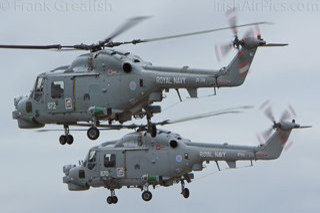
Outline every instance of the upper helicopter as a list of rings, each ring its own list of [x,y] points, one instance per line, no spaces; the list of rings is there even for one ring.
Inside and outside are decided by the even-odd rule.
[[[41,128],[48,124],[64,125],[65,134],[60,136],[60,144],[73,144],[73,138],[69,133],[69,126],[82,126],[89,127],[87,134],[90,139],[94,140],[99,137],[99,128],[111,129],[132,128],[131,124],[127,126],[121,124],[133,118],[142,118],[146,116],[148,132],[154,137],[156,136],[156,125],[151,122],[152,114],[161,112],[161,107],[152,104],[163,100],[163,91],[176,90],[181,101],[179,89],[186,88],[191,98],[197,98],[197,88],[207,88],[234,87],[242,85],[248,72],[254,56],[258,47],[275,46],[284,46],[288,44],[268,44],[262,39],[259,33],[257,37],[247,32],[242,40],[238,38],[237,28],[255,25],[267,24],[267,22],[258,22],[247,24],[237,25],[234,17],[228,20],[232,26],[208,30],[148,39],[136,39],[131,41],[119,42],[112,41],[118,36],[139,23],[149,17],[135,17],[127,21],[104,40],[94,44],[60,45],[0,45],[0,48],[21,49],[33,49],[37,50],[52,49],[63,51],[82,50],[90,52],[79,56],[69,65],[59,67],[51,71],[38,75],[33,88],[29,96],[21,96],[14,99],[15,110],[12,117],[17,120],[20,128]],[[129,44],[137,44],[221,31],[221,30],[232,29],[234,33],[234,40],[223,48],[226,52],[233,47],[238,50],[234,58],[227,66],[217,70],[194,69],[187,66],[176,68],[171,67],[155,66],[139,57],[128,52],[123,52],[113,49],[113,47]],[[120,124],[112,124],[117,120]]]

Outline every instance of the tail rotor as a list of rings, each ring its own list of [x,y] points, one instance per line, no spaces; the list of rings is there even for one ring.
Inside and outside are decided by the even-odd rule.
[[[283,112],[281,115],[280,120],[281,121],[277,122],[273,113],[272,108],[270,104],[270,100],[266,100],[260,107],[260,110],[263,110],[264,115],[273,123],[272,127],[264,131],[260,134],[257,135],[259,141],[261,145],[265,144],[267,140],[268,140],[275,129],[280,128],[281,128],[283,124],[287,123],[291,122],[289,123],[295,124],[295,120],[296,114],[294,109],[290,104]],[[290,143],[285,143],[285,147],[283,148],[287,151],[293,144],[293,141],[288,142]],[[298,127],[293,127],[296,128],[302,128],[304,127],[296,126]]]
[[[239,39],[238,35],[237,20],[237,13],[236,8],[232,8],[226,11],[226,17],[233,34],[234,39],[231,42],[223,44],[215,45],[216,56],[218,61],[220,62],[222,58],[226,57],[231,50],[232,48],[239,50],[241,46],[243,46],[245,41],[249,38],[254,38],[255,36],[255,31],[259,33],[260,37],[261,38],[259,26],[255,24],[255,28],[250,28],[244,35],[242,39]]]
[[[262,38],[260,30],[259,24],[272,24],[268,22],[258,22],[254,24],[246,25],[245,26],[252,26],[245,33],[242,38],[239,38],[238,33],[239,35],[238,26],[242,26],[244,25],[237,25],[237,12],[236,8],[232,8],[226,11],[226,17],[233,34],[234,40],[226,44],[223,44],[215,45],[216,57],[219,62],[220,62],[222,58],[226,57],[227,55],[231,50],[233,48],[237,50],[244,46],[250,48],[260,46],[270,47],[273,46],[285,46],[289,44],[283,43],[269,43],[267,44]]]

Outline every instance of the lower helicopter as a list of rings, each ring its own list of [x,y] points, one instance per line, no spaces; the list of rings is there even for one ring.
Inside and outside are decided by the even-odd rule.
[[[149,187],[163,186],[167,187],[177,183],[181,183],[181,193],[184,198],[188,198],[190,194],[189,189],[185,187],[185,182],[190,183],[194,177],[193,171],[202,171],[204,167],[203,162],[215,161],[220,171],[219,161],[225,161],[230,168],[236,168],[236,161],[251,161],[264,160],[273,160],[279,158],[292,130],[294,129],[307,128],[312,126],[302,126],[296,123],[294,119],[289,121],[288,111],[285,111],[279,122],[272,120],[274,133],[267,139],[265,143],[258,146],[246,146],[223,144],[196,143],[182,137],[178,134],[163,130],[158,129],[155,137],[153,137],[146,131],[139,131],[125,135],[122,139],[103,143],[90,149],[84,161],[79,162],[79,166],[73,165],[67,165],[63,167],[64,176],[62,182],[67,184],[70,191],[81,191],[90,189],[90,187],[103,187],[109,189],[112,194],[106,198],[107,204],[114,204],[119,201],[115,194],[115,190],[124,187],[133,188],[137,188],[143,191],[142,198],[145,201],[150,201],[152,197]],[[264,113],[271,119],[275,118],[269,108]]]

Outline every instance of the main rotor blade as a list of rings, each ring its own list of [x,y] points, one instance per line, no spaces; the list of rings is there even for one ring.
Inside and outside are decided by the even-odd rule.
[[[77,45],[68,45],[55,44],[51,45],[0,45],[0,48],[7,49],[22,49],[39,50],[43,50],[52,49],[60,51],[64,51],[83,50],[90,50],[90,45],[81,44]]]
[[[159,37],[146,39],[138,39],[130,41],[124,42],[120,42],[118,43],[125,44],[134,44],[150,42],[164,40],[177,38],[191,36],[197,35],[210,33],[224,30],[236,28],[240,28],[254,25],[271,24],[273,24],[269,22],[254,22],[256,23],[251,23],[247,24],[237,25],[230,27],[225,27],[213,29],[206,30],[188,33],[172,35],[170,36]]]
[[[154,123],[157,125],[164,125],[173,124],[190,121],[192,120],[196,120],[210,117],[217,116],[225,114],[235,114],[242,113],[241,109],[249,109],[253,107],[251,106],[242,106],[240,107],[230,108],[228,109],[216,111],[194,115],[178,119],[172,120],[166,120],[162,122]]]
[[[0,48],[13,49],[32,49],[36,50],[41,49],[45,50],[46,49],[55,49],[61,51],[83,50],[93,50],[97,47],[98,50],[100,46],[103,46],[109,42],[114,38],[126,31],[130,29],[142,21],[150,17],[142,16],[141,17],[137,17],[129,19],[108,37],[102,41],[99,42],[99,44],[92,44],[88,45],[86,44],[66,45],[57,44],[49,45],[0,45]]]
[[[36,132],[62,132],[65,130],[62,128],[60,129],[46,129],[36,130]],[[69,130],[70,132],[75,131],[87,131],[87,129],[71,129]]]
[[[62,48],[63,47],[59,44],[54,44],[52,45],[0,45],[0,48],[15,49],[58,49],[58,50]]]
[[[103,41],[99,42],[101,46],[102,45],[106,44],[111,41],[116,37],[132,28],[141,22],[151,17],[147,16],[138,16],[140,17],[136,17],[128,19],[128,20],[119,27],[111,34],[105,39]]]

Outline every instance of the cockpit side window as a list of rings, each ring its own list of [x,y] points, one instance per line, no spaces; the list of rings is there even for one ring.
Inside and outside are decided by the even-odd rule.
[[[44,79],[41,77],[40,76],[37,80],[36,89],[35,87],[36,91],[37,92],[42,92],[43,90],[44,83]]]
[[[64,82],[62,81],[54,81],[53,83],[52,81],[51,88],[51,97],[54,99],[58,99],[63,97],[64,95]]]
[[[38,77],[36,83],[34,91],[34,99],[37,101],[39,101],[41,98],[43,94],[44,82],[45,82],[44,78],[40,77]]]
[[[107,168],[115,167],[116,165],[116,155],[114,154],[105,154],[104,161],[104,166]]]
[[[95,167],[96,163],[96,152],[97,151],[93,150],[89,152],[87,162],[87,168],[91,170]]]

